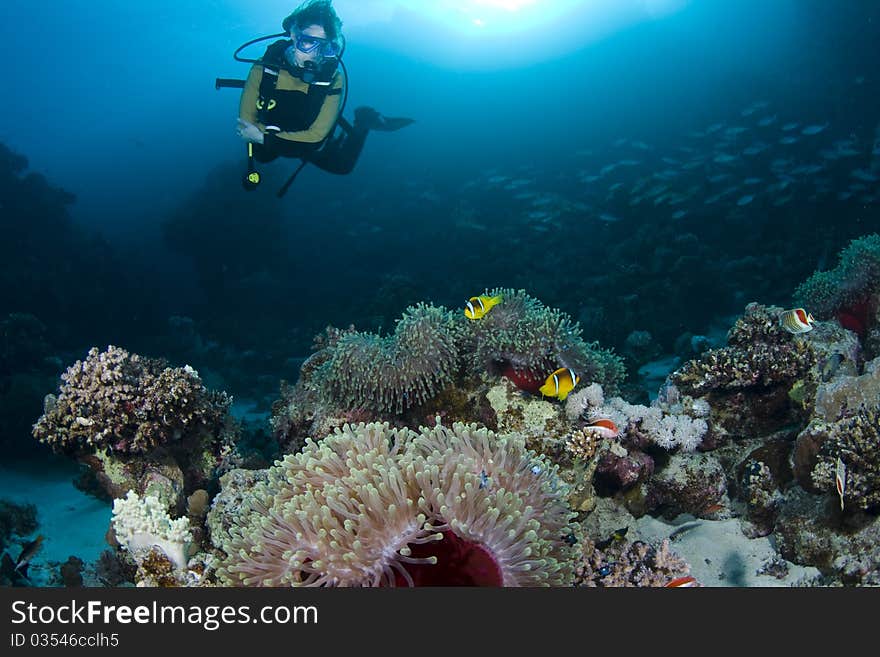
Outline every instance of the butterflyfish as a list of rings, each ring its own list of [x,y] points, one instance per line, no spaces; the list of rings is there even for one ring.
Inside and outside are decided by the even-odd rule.
[[[844,498],[846,478],[846,467],[839,455],[836,462],[835,481],[836,489],[840,499],[840,505],[842,511],[844,508]]]
[[[780,320],[781,326],[791,333],[796,334],[805,333],[813,330],[814,317],[802,308],[795,308],[797,309],[787,310],[780,314]]]

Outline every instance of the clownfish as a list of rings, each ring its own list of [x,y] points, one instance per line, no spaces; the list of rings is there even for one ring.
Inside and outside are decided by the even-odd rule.
[[[779,314],[781,326],[791,333],[796,334],[805,333],[813,330],[814,317],[802,308],[798,308],[791,310],[787,310]]]
[[[465,316],[472,320],[477,320],[483,317],[496,305],[502,302],[502,295],[491,296],[485,295],[471,297],[466,304],[464,311]]]
[[[599,418],[589,423],[586,428],[598,434],[604,438],[616,438],[620,433],[619,429],[615,423],[611,419],[605,418]]]
[[[564,400],[574,387],[576,386],[580,379],[571,368],[559,368],[548,376],[544,384],[539,389],[543,396],[552,397],[557,397],[560,401]]]

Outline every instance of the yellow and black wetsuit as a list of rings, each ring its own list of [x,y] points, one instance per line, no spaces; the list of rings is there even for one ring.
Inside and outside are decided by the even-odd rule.
[[[347,173],[351,171],[363,147],[368,130],[356,129],[332,139],[332,133],[339,116],[344,84],[342,75],[338,70],[329,85],[309,84],[291,74],[283,63],[283,53],[291,41],[283,40],[270,45],[260,64],[253,65],[245,84],[240,101],[239,115],[241,119],[257,125],[264,134],[264,144],[254,144],[254,158],[262,162],[268,162],[280,156],[304,159],[331,173]]]

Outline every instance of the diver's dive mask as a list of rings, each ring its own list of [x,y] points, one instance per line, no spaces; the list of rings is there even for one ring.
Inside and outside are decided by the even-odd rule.
[[[300,32],[293,32],[291,45],[284,51],[284,57],[291,73],[308,84],[323,85],[329,85],[338,67],[342,48],[334,40],[307,35]],[[298,64],[297,60],[297,52],[312,56]]]

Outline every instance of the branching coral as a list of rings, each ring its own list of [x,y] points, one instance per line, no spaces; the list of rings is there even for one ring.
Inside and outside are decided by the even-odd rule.
[[[368,410],[399,413],[413,405],[425,402],[451,382],[458,366],[456,340],[459,323],[455,322],[447,309],[424,304],[419,304],[408,308],[397,324],[394,334],[383,337],[373,333],[349,332],[339,335],[334,341],[329,359],[322,367],[320,374],[324,381],[324,388],[335,403],[345,407],[364,408]]]
[[[376,586],[402,584],[490,584],[510,586],[561,585],[571,582],[570,549],[565,539],[573,529],[555,468],[526,449],[518,436],[499,437],[484,429],[459,424],[422,429],[420,434],[375,423],[344,427],[317,443],[310,439],[301,453],[289,455],[270,470],[266,483],[258,483],[229,523],[212,528],[213,541],[228,555],[218,574],[224,583],[250,585]],[[223,491],[218,499],[222,500],[235,491]],[[212,511],[208,524],[215,524]]]
[[[231,400],[225,393],[208,391],[192,367],[168,368],[163,362],[144,358],[110,345],[104,353],[93,347],[84,361],[77,361],[63,373],[60,394],[47,400],[45,412],[33,427],[34,437],[60,451],[80,453],[108,448],[123,453],[143,453],[163,444],[205,434],[218,435],[222,428]]]
[[[548,308],[522,290],[503,289],[499,288],[487,293],[491,296],[502,295],[504,300],[480,320],[469,323],[465,339],[466,351],[474,355],[469,360],[477,367],[491,371],[499,369],[514,380],[520,387],[536,390],[553,371],[560,367],[572,368],[585,383],[596,381],[611,391],[623,380],[625,373],[622,359],[608,350],[599,349],[598,343],[587,343],[582,339],[580,326],[567,314],[557,309]]]

